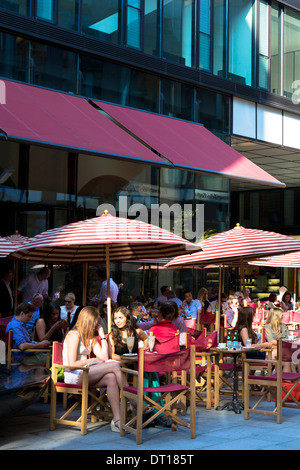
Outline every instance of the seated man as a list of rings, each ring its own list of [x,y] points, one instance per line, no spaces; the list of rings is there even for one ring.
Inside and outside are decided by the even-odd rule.
[[[229,296],[227,303],[229,308],[225,311],[226,319],[227,323],[230,328],[235,328],[237,322],[239,309],[240,307],[239,301],[237,296]]]
[[[48,293],[48,279],[51,274],[51,270],[47,267],[43,267],[37,274],[33,273],[28,275],[22,279],[18,287],[18,295],[21,291],[23,295],[23,302],[29,302],[33,297],[37,293],[43,295],[44,299],[50,300]]]
[[[13,349],[19,349],[20,353],[18,352],[14,353],[14,359],[20,362],[26,363],[40,362],[42,357],[34,357],[34,353],[26,353],[26,349],[34,349],[49,348],[51,344],[48,340],[40,342],[35,342],[30,340],[29,334],[26,328],[26,323],[31,320],[33,314],[35,309],[32,305],[26,302],[22,302],[16,309],[16,314],[13,318],[8,324],[6,330],[7,334],[11,329],[13,336],[13,341],[12,345]]]
[[[158,324],[150,328],[150,333],[152,332],[156,339],[161,343],[163,343],[171,339],[176,335],[177,329],[175,325],[172,321],[175,315],[175,308],[172,302],[167,301],[163,303],[160,307],[158,318]]]
[[[199,300],[197,299],[193,299],[193,296],[191,291],[186,291],[184,295],[184,300],[182,304],[182,308],[183,308],[185,313],[185,317],[190,317],[196,319],[197,319],[197,315],[200,315],[201,311],[201,305]]]
[[[160,290],[161,290],[161,294],[160,296],[156,298],[156,303],[158,307],[163,303],[167,301],[168,301],[167,294],[169,290],[169,287],[165,285],[166,286],[162,286]]]
[[[180,308],[182,304],[182,300],[177,297],[176,296],[175,292],[170,290],[170,291],[167,292],[167,295],[168,301],[172,301],[176,302],[179,308]]]

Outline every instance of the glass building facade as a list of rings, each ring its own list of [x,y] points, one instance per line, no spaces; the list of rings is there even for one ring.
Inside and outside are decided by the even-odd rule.
[[[0,0],[0,77],[41,87],[101,100],[200,123],[227,143],[231,143],[232,121],[232,100],[235,95],[265,104],[272,103],[300,113],[291,103],[296,81],[300,76],[300,8],[292,8],[274,0],[101,0]],[[0,142],[0,171],[10,170],[9,176],[0,184],[0,208],[2,219],[7,221],[0,235],[8,235],[17,230],[24,235],[31,236],[52,227],[94,216],[97,206],[105,200],[118,206],[118,197],[126,195],[130,203],[141,202],[149,208],[152,204],[205,203],[205,229],[219,232],[230,228],[230,217],[238,212],[240,216],[247,210],[247,198],[256,197],[254,192],[230,195],[230,180],[206,174],[148,166],[143,164],[110,159],[101,155],[90,155],[17,142]],[[158,281],[148,273],[149,286],[157,292],[158,285],[165,283],[175,286],[193,282],[193,288],[200,283],[202,274],[196,273],[192,282],[188,269],[184,273],[160,272]],[[113,267],[118,282],[124,281],[133,286],[140,274],[136,265],[127,263]],[[53,291],[63,284],[63,291],[70,288],[59,269],[53,279]],[[240,222],[259,224],[258,220],[245,217]],[[296,198],[297,190],[291,189]],[[25,272],[30,265],[24,265]]]

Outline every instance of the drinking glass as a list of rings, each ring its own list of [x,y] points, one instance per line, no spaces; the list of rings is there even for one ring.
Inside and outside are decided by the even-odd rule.
[[[130,354],[131,354],[134,346],[134,342],[135,338],[133,336],[129,336],[128,338],[127,336],[127,346]]]
[[[154,347],[155,341],[155,336],[151,335],[148,338],[149,351],[150,350],[152,352]]]
[[[247,348],[251,348],[252,346],[252,340],[251,339],[247,339],[246,342],[246,346]]]

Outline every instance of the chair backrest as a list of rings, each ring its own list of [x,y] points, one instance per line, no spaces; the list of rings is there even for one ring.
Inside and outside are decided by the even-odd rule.
[[[53,352],[52,357],[53,363],[58,364],[63,364],[63,343],[57,342],[53,342]]]
[[[180,350],[180,337],[178,332],[174,336],[169,339],[164,341],[160,341],[156,338],[155,337],[155,342],[153,350],[154,351],[161,354],[171,353],[176,352]]]
[[[300,360],[300,342],[296,341],[297,342],[293,342],[281,341],[282,345],[282,362],[292,362],[296,364],[299,364]],[[277,351],[280,351],[280,341],[281,340],[277,341]],[[280,355],[279,353],[278,356]]]
[[[290,311],[287,311],[283,312],[282,318],[282,322],[287,324],[291,322],[292,321],[291,318],[291,313]]]
[[[177,371],[185,370],[189,370],[191,366],[191,352],[193,347],[185,349],[173,353],[163,354],[157,354],[148,352],[144,352],[143,348],[139,348],[139,355],[142,354],[144,359],[144,372],[152,372],[163,373]]]
[[[13,341],[13,334],[12,330],[7,331],[9,332],[5,332],[5,340],[6,350],[12,349]]]
[[[291,322],[300,323],[300,312],[296,311],[292,311],[291,314]]]
[[[200,317],[200,324],[214,324],[216,320],[216,314],[214,313],[205,313],[201,312]]]
[[[199,352],[204,352],[214,347],[217,347],[218,343],[218,335],[217,331],[214,332],[206,336],[203,333],[197,340],[193,340],[191,344],[196,346],[196,351]]]

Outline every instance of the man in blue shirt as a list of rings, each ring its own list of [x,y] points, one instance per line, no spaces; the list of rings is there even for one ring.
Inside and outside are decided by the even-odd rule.
[[[29,303],[33,306],[34,310],[34,312],[31,318],[31,320],[26,323],[26,328],[29,333],[29,335],[31,339],[33,338],[33,334],[36,321],[40,318],[41,310],[43,306],[43,303],[44,299],[42,294],[41,294],[36,293],[33,297]]]
[[[16,352],[14,354],[14,359],[18,361],[23,361],[28,353],[26,353],[26,349],[34,349],[49,348],[51,344],[50,342],[46,340],[41,342],[34,342],[30,340],[29,334],[26,328],[26,323],[30,321],[35,309],[32,305],[26,302],[22,302],[16,309],[16,314],[11,321],[7,324],[6,332],[12,331],[13,336],[13,340],[12,349],[20,349],[20,353]]]
[[[198,299],[193,299],[192,292],[190,291],[186,291],[184,295],[184,300],[182,304],[182,308],[184,309],[186,317],[190,317],[196,319],[197,319],[197,313],[199,316],[201,312],[201,308],[202,308],[200,303]]]

